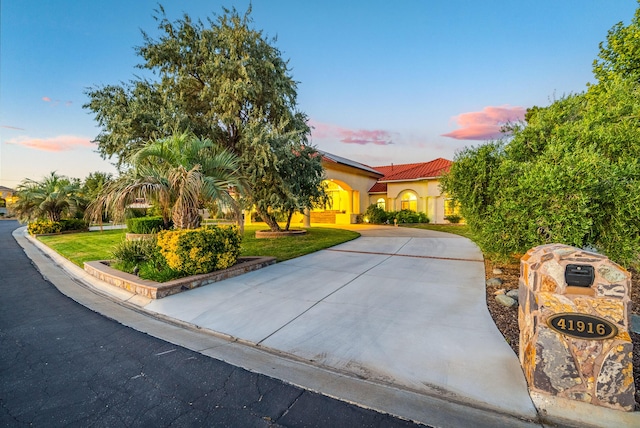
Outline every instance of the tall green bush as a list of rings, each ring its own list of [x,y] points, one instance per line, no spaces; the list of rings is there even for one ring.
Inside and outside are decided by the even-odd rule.
[[[555,242],[598,250],[617,262],[626,265],[638,265],[640,253],[640,128],[638,119],[640,115],[640,84],[637,67],[628,65],[640,63],[640,7],[632,23],[626,27],[619,23],[609,32],[606,43],[601,44],[599,58],[594,64],[594,72],[599,81],[583,93],[566,96],[545,107],[535,107],[528,109],[524,122],[506,127],[512,133],[509,139],[465,149],[457,154],[451,170],[441,181],[442,189],[461,203],[461,212],[484,252],[503,257],[521,255],[533,246]]]

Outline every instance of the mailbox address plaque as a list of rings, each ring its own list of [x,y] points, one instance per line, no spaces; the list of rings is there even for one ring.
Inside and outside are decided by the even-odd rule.
[[[546,324],[553,330],[561,334],[580,339],[601,340],[608,339],[617,335],[617,327],[607,320],[597,317],[585,314],[571,313],[558,313],[549,317]]]

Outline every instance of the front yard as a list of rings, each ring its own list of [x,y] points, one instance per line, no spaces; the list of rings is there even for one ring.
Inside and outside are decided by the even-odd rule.
[[[357,238],[359,234],[349,230],[320,227],[314,227],[307,229],[306,235],[266,239],[255,239],[255,231],[267,229],[265,224],[253,224],[245,227],[240,256],[273,256],[279,262],[307,254]],[[112,249],[125,239],[125,230],[115,230],[86,232],[69,234],[42,236],[38,239],[75,264],[83,268],[83,262],[90,261],[112,259]]]

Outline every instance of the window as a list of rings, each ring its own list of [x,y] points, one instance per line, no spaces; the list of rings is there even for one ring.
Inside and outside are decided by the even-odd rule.
[[[402,210],[406,210],[417,211],[417,199],[416,195],[410,192],[405,192],[402,197],[401,202],[401,208]]]
[[[384,198],[379,198],[376,203],[377,207],[383,210],[386,210],[386,202]]]

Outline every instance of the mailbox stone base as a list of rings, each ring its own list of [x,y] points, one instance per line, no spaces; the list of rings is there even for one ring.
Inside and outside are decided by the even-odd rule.
[[[520,360],[531,391],[625,411],[633,411],[635,403],[632,358],[632,343],[629,335],[630,273],[604,256],[559,244],[552,244],[533,248],[521,260],[521,270],[519,292]],[[565,269],[568,264],[593,265],[594,279],[591,286],[568,286],[565,280]],[[566,315],[567,319],[560,322],[562,329],[551,327],[547,322],[554,316],[561,317]],[[584,315],[585,320],[575,321],[575,314]],[[575,333],[589,335],[593,337],[574,337]],[[604,336],[609,330],[611,338]],[[600,332],[604,337],[597,337]]]

